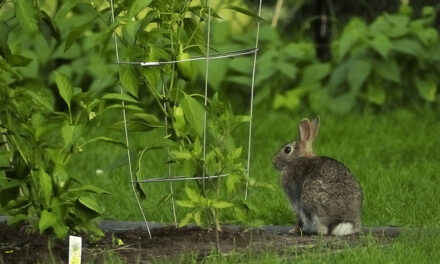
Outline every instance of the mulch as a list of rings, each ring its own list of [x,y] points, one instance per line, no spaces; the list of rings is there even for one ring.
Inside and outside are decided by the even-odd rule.
[[[215,231],[192,226],[178,229],[170,226],[164,226],[153,229],[151,239],[146,230],[141,228],[129,230],[115,229],[105,231],[105,237],[96,243],[83,236],[83,242],[82,259],[83,263],[102,263],[111,255],[116,255],[127,263],[149,263],[160,260],[178,261],[183,253],[194,254],[195,258],[201,260],[215,251],[216,247]],[[296,251],[308,250],[318,245],[331,247],[335,249],[349,245],[359,245],[365,242],[361,239],[364,234],[359,234],[341,237],[327,236],[296,236],[286,233],[286,227],[279,227],[275,226],[245,231],[236,226],[226,227],[218,234],[222,252],[241,251],[251,250],[255,252],[266,250],[272,250],[282,254],[294,247]],[[0,222],[0,263],[35,263],[39,261],[59,263],[67,263],[68,257],[68,240],[51,240],[52,247],[49,251],[48,245],[49,237],[44,234],[31,233],[28,226],[13,227]],[[370,232],[383,243],[388,243],[398,236],[400,231],[398,228],[366,228],[363,233]]]

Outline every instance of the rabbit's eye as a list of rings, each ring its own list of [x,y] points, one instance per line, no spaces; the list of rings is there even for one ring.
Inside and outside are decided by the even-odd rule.
[[[292,150],[293,149],[289,146],[286,146],[284,149],[284,153],[289,154]]]

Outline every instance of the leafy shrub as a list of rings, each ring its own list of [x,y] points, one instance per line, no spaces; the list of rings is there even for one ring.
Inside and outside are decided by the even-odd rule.
[[[2,164],[0,178],[0,208],[11,217],[8,223],[15,224],[25,221],[31,224],[34,229],[43,232],[55,233],[56,237],[63,238],[73,232],[87,232],[96,237],[103,235],[96,222],[102,211],[96,200],[96,194],[107,194],[107,192],[95,186],[81,183],[70,171],[72,157],[81,153],[86,145],[97,140],[114,142],[106,137],[91,139],[85,135],[99,118],[101,102],[96,95],[115,81],[109,74],[111,67],[106,64],[105,57],[95,51],[104,49],[100,40],[105,37],[108,32],[98,30],[103,23],[95,18],[100,16],[100,11],[89,4],[76,1],[59,2],[38,2],[18,0],[0,3],[0,105],[1,153],[0,160]],[[86,40],[79,38],[86,33],[90,37]]]
[[[324,63],[313,61],[302,67],[302,71],[298,73],[299,81],[293,85],[293,89],[281,94],[275,95],[274,108],[283,107],[294,110],[298,108],[297,102],[307,102],[310,107],[316,111],[324,111],[328,109],[338,113],[344,113],[358,107],[369,105],[383,106],[388,105],[404,105],[411,101],[422,102],[435,102],[437,98],[437,85],[439,81],[440,43],[438,31],[431,26],[435,16],[434,9],[430,7],[425,7],[420,18],[412,18],[410,7],[403,5],[397,14],[384,14],[368,25],[358,18],[354,18],[345,26],[341,36],[332,43],[333,58],[330,62]]]
[[[243,201],[243,193],[248,181],[242,159],[243,147],[237,145],[232,135],[235,128],[242,123],[251,121],[249,116],[234,114],[231,106],[216,93],[212,95],[201,95],[205,84],[197,79],[197,63],[190,61],[172,63],[166,63],[152,67],[141,67],[137,65],[120,65],[119,74],[121,85],[130,95],[119,95],[111,92],[103,97],[108,101],[116,99],[125,101],[125,108],[128,112],[128,131],[142,131],[143,143],[137,146],[136,181],[146,180],[143,172],[142,159],[144,154],[159,149],[170,154],[163,162],[163,166],[170,165],[174,173],[182,173],[185,177],[220,176],[208,179],[196,181],[196,185],[189,183],[174,195],[178,198],[177,205],[186,208],[187,214],[180,222],[180,227],[191,221],[204,226],[215,226],[219,230],[220,212],[229,209],[238,221],[244,222],[248,219],[246,213],[249,208]],[[121,45],[119,52],[121,61],[169,62],[174,60],[179,61],[207,54],[206,23],[211,15],[212,24],[216,25],[221,9],[209,9],[206,2],[190,1],[183,2],[167,0],[161,1],[137,1],[117,8],[113,28]],[[257,16],[238,6],[226,6],[224,8],[250,16]],[[146,198],[145,184],[136,183],[136,189],[140,198]],[[112,127],[123,130],[123,122],[118,122]],[[212,76],[217,76],[215,69],[210,69]],[[171,194],[164,197],[163,202],[171,198]],[[212,50],[217,50],[218,46],[213,43]],[[205,141],[207,142],[205,150],[202,148]],[[224,180],[219,177],[227,174]],[[201,67],[206,67],[204,60]],[[252,186],[258,185],[252,182]]]

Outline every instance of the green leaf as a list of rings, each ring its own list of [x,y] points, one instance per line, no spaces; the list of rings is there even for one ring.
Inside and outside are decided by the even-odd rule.
[[[209,84],[214,90],[218,90],[218,89],[223,81],[224,81],[226,76],[227,76],[228,66],[227,66],[229,62],[226,60],[217,59],[219,60],[213,60],[209,62],[209,71],[211,72],[215,72],[215,74],[210,75],[208,79]],[[195,65],[200,65],[200,67],[203,67],[203,72],[205,69],[205,65],[201,64],[203,63],[199,63]]]
[[[165,130],[161,129],[152,129],[154,130],[144,133],[143,132],[142,142],[142,146],[145,147],[154,148],[161,147],[168,148],[172,149],[177,147],[177,143],[163,136]]]
[[[155,91],[158,83],[160,80],[160,71],[158,68],[154,67],[142,67],[141,72],[143,76],[146,80],[151,89],[151,90]],[[150,56],[147,60],[148,61],[157,61],[156,57],[153,56],[152,55],[150,60]]]
[[[347,53],[355,44],[358,40],[365,36],[367,29],[365,22],[364,22],[358,18],[354,18],[349,21],[349,22],[345,28],[344,28],[342,36],[339,41],[338,52],[339,58],[342,59]]]
[[[191,153],[187,150],[183,151],[175,150],[171,150],[170,153],[169,153],[172,158],[178,160],[184,160],[191,159],[192,157]]]
[[[41,234],[47,229],[56,225],[57,221],[57,216],[55,213],[47,211],[48,210],[43,210],[41,213],[39,222],[39,226],[40,234]]]
[[[239,115],[235,116],[236,121],[239,123],[248,122],[252,119],[251,116],[247,115]]]
[[[367,95],[366,93],[367,100],[373,103],[379,105],[383,105],[381,104],[385,103],[386,98],[386,94],[383,88],[382,90],[380,86],[370,84],[369,86],[368,84]]]
[[[346,93],[334,98],[332,98],[329,104],[329,108],[334,112],[340,114],[344,114],[351,110],[354,106],[356,102],[356,95],[352,92],[348,92]]]
[[[70,110],[71,107],[71,102],[73,94],[73,87],[68,77],[62,73],[56,72],[55,70],[55,81],[57,85],[58,90],[60,94],[60,95],[66,103],[68,106]]]
[[[130,21],[126,23],[123,27],[123,34],[126,45],[130,46],[134,45],[136,38],[136,36],[140,28],[140,22],[137,20],[130,20]]]
[[[43,169],[40,169],[39,178],[40,187],[42,192],[43,198],[46,205],[46,206],[50,206],[51,199],[53,195],[52,184],[52,179],[50,175],[46,173]]]
[[[75,144],[81,136],[82,135],[83,127],[80,125],[64,125],[61,129],[61,134],[63,138],[64,142],[64,147],[66,148],[70,146]]]
[[[252,72],[252,62],[253,62],[252,58],[248,57],[237,57],[235,58],[229,62],[229,68],[240,73],[244,75],[249,74]],[[262,58],[261,56],[259,60],[263,59]],[[261,62],[261,64],[265,63],[266,62]],[[269,61],[271,60],[270,58]]]
[[[277,109],[284,107],[291,110],[297,110],[301,104],[302,103],[301,99],[305,93],[307,91],[303,88],[299,87],[294,89],[290,90],[283,94],[276,94],[273,102],[273,106],[276,110]],[[315,84],[319,86],[319,83]]]
[[[67,37],[65,44],[64,52],[66,52],[75,42],[84,32],[87,29],[88,23],[87,24],[77,27],[72,30]]]
[[[195,211],[197,212],[194,212],[193,216],[194,222],[195,220],[196,225],[200,226],[202,225],[201,216],[201,212],[199,211]]]
[[[130,65],[121,65],[119,69],[119,75],[120,81],[124,88],[132,95],[137,98],[138,96],[138,90],[139,82],[136,74],[134,68]]]
[[[55,112],[54,111],[50,98],[44,96],[44,94],[42,95],[36,93],[30,90],[25,90],[25,93],[29,95],[37,104],[39,104],[51,112]]]
[[[7,46],[7,42],[10,29],[9,28],[8,24],[2,21],[0,21],[0,55],[5,56],[5,50],[10,48]]]
[[[394,40],[392,43],[392,48],[397,51],[407,54],[412,55],[417,57],[424,53],[424,50],[420,44],[416,41],[411,39],[400,39],[398,40]]]
[[[378,36],[387,35],[391,28],[391,24],[383,17],[385,16],[378,16],[380,17],[376,18],[374,22],[370,24],[369,28],[369,32],[372,36],[376,37]]]
[[[19,224],[24,221],[30,220],[28,215],[22,214],[17,214],[19,215],[9,216],[8,221],[8,225],[14,225]]]
[[[352,91],[356,93],[362,86],[366,80],[370,73],[371,69],[371,62],[367,60],[358,59],[354,59],[349,63],[347,80],[349,85],[352,90]]]
[[[60,33],[58,27],[53,22],[47,13],[41,10],[40,9],[39,16],[40,14],[40,19],[38,23],[41,32],[46,40],[48,44],[50,44],[52,39],[53,38],[59,42],[60,40]]]
[[[234,174],[231,174],[226,177],[226,182],[227,192],[230,192],[228,193],[235,191],[236,188],[238,183],[240,182],[240,178],[239,176]]]
[[[27,31],[31,33],[33,33],[37,31],[38,19],[38,11],[34,4],[34,1],[30,0],[16,0],[15,3],[15,14],[17,18],[20,25]]]
[[[392,43],[391,42],[386,36],[382,35],[378,35],[370,42],[370,46],[380,54],[383,58],[387,58],[388,56],[389,51],[392,47]]]
[[[349,67],[349,63],[348,62],[344,62],[342,63],[341,63],[333,70],[332,71],[328,85],[329,85],[330,90],[334,91],[339,89],[342,84],[346,81],[347,76]]]
[[[139,103],[137,100],[126,94],[116,93],[108,93],[103,96],[102,99],[107,100],[111,100],[122,101],[134,103]]]
[[[21,55],[12,54],[6,56],[6,60],[11,66],[18,67],[24,67],[28,65],[31,61],[32,63],[32,59]]]
[[[69,178],[69,176],[64,166],[59,164],[56,164],[54,168],[53,176],[55,184],[60,188],[63,188],[68,180]]]
[[[193,213],[191,212],[189,213],[187,213],[185,217],[181,220],[178,226],[180,228],[188,224],[189,222],[193,217]]]
[[[376,61],[374,64],[374,72],[383,78],[390,81],[397,82],[395,83],[400,83],[401,80],[399,66],[398,66],[396,61],[392,60],[387,60],[383,61]]]
[[[192,128],[193,128],[197,135],[201,137],[204,129],[203,124],[205,110],[203,106],[196,100],[190,96],[184,93],[183,92],[184,96],[182,100],[182,104],[181,104],[184,110],[185,117],[191,127]]]
[[[330,64],[328,63],[316,63],[307,66],[304,68],[302,78],[302,84],[311,83],[319,81],[326,77],[329,74],[330,70]]]
[[[105,110],[116,109],[122,109],[136,111],[140,112],[144,111],[141,107],[134,105],[127,105],[127,104],[123,106],[120,104],[113,104],[115,105],[111,105],[105,108]]]
[[[249,77],[243,76],[239,75],[241,76],[227,76],[225,77],[225,81],[236,84],[241,85],[245,87],[250,86],[250,84]]]
[[[223,201],[213,201],[212,203],[212,207],[219,209],[223,209],[233,207],[234,205],[234,204],[229,202]]]
[[[240,208],[236,207],[233,208],[233,209],[236,216],[238,220],[242,223],[246,223],[248,222],[247,219],[245,212]]]
[[[205,36],[199,26],[199,21],[192,18],[184,18],[183,22],[184,28],[185,33],[189,36],[193,36],[193,40],[199,49],[202,54],[206,54],[206,43]],[[192,42],[190,43],[186,43],[188,44],[192,44]]]
[[[69,231],[69,227],[62,223],[57,222],[53,227],[54,230],[57,238],[61,239],[65,239],[63,238],[67,237]]]
[[[436,29],[432,28],[422,28],[414,30],[414,32],[422,43],[426,46],[428,46],[437,42],[439,38],[439,34]]]
[[[185,188],[185,192],[190,200],[193,202],[200,202],[200,198],[201,198],[200,194],[191,188],[187,186]]]
[[[83,196],[78,198],[79,203],[80,203],[89,209],[100,215],[102,212],[102,211],[95,199],[85,196]]]
[[[430,77],[423,79],[416,77],[415,80],[416,86],[420,96],[426,100],[430,102],[434,102],[436,98],[437,87],[437,83],[434,77]]]
[[[79,0],[63,0],[62,3],[62,4],[57,13],[55,17],[56,22],[59,23],[63,20],[64,20],[67,13],[74,7],[78,4]]]
[[[195,206],[195,205],[192,201],[182,200],[177,200],[176,203],[178,206],[183,207],[190,208],[194,208]]]
[[[387,30],[387,34],[392,37],[397,38],[397,37],[401,37],[408,33],[408,28],[409,16],[396,14],[391,15],[389,14],[384,14],[384,18],[393,26],[391,28]]]
[[[71,189],[67,192],[88,192],[98,194],[112,194],[109,192],[104,190],[97,187],[93,185],[86,185],[79,187],[80,188]]]
[[[422,10],[422,16],[426,16],[430,17],[435,16],[435,12],[436,12],[434,8],[435,7],[429,6],[424,6]]]
[[[250,16],[262,21],[267,22],[265,19],[259,16],[256,13],[252,12],[249,10],[239,6],[230,5],[225,7],[226,9],[230,9],[240,13],[244,14],[248,16]]]
[[[144,9],[149,6],[152,1],[153,0],[135,0],[132,4],[128,13],[128,17],[131,18],[136,16]]]
[[[305,42],[294,43],[290,43],[283,47],[280,51],[280,52],[288,58],[290,58],[300,60],[305,60],[314,59],[316,55],[315,54],[315,47],[313,43],[303,41]]]
[[[116,122],[110,125],[109,128],[114,130],[121,131],[125,131],[125,126],[127,126],[127,130],[131,132],[140,131],[150,131],[154,129],[153,127],[147,125],[143,122],[131,120],[127,120],[127,122],[121,121]]]
[[[295,80],[297,76],[298,70],[298,68],[292,64],[287,63],[283,62],[279,62],[277,66],[278,66],[279,71],[285,75],[287,77],[292,80]]]
[[[134,115],[133,113],[134,120],[137,120],[142,121],[146,123],[151,126],[158,127],[163,127],[164,125],[155,115],[146,113],[135,113]]]
[[[93,142],[100,141],[101,141],[109,143],[116,145],[125,149],[127,148],[125,143],[118,141],[108,137],[103,137],[97,137],[90,140],[89,140],[81,145],[82,146],[86,146],[84,145],[89,144]]]

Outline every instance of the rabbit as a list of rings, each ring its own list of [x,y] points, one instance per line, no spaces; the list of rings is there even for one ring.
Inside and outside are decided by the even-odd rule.
[[[312,144],[318,133],[320,118],[318,116],[311,121],[305,118],[299,123],[299,139],[283,146],[273,159],[274,167],[281,172],[281,180],[284,191],[298,217],[297,226],[290,231],[297,234],[311,234],[343,236],[359,232],[361,228],[362,192],[359,184],[350,171],[345,165],[338,161],[329,157],[317,156],[313,153]]]

